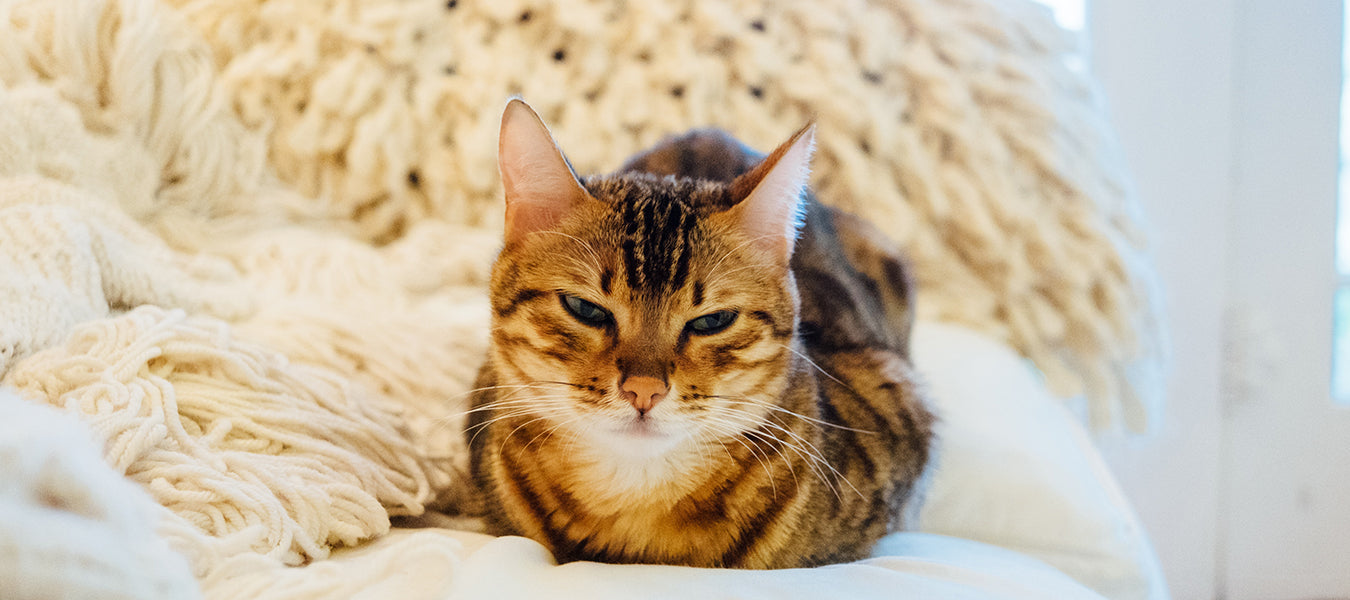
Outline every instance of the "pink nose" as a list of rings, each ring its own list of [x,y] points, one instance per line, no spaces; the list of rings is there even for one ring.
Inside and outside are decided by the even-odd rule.
[[[646,376],[626,377],[621,385],[623,396],[643,415],[650,410],[667,395],[669,389],[667,383],[657,378]]]

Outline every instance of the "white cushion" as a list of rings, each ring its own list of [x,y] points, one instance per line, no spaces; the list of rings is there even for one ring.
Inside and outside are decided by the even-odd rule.
[[[955,325],[919,322],[914,330],[913,355],[939,412],[940,453],[927,500],[920,515],[919,530],[998,545],[1044,561],[1112,600],[1168,598],[1166,588],[1155,554],[1139,522],[1079,421],[1047,391],[1035,369],[1008,347],[978,333]]]
[[[452,586],[451,598],[575,598],[629,600],[636,598],[663,598],[696,599],[725,598],[777,600],[833,598],[868,599],[897,598],[1019,600],[1023,599],[1100,600],[1100,596],[1041,563],[1009,551],[971,541],[917,533],[891,535],[878,549],[897,556],[884,556],[848,564],[806,569],[763,571],[636,565],[612,565],[584,562],[555,566],[546,550],[533,541],[516,537],[497,538],[479,549],[460,565],[461,575]]]
[[[328,559],[300,568],[287,568],[260,558],[241,557],[227,561],[225,577],[210,577],[203,583],[210,597],[219,599],[275,600],[309,598],[399,598],[403,600],[585,598],[589,600],[676,599],[808,600],[822,598],[960,600],[1102,600],[1099,596],[1058,571],[1028,557],[985,544],[929,534],[905,533],[889,536],[879,548],[885,556],[849,564],[807,569],[764,571],[577,562],[558,566],[546,549],[534,541],[518,537],[493,538],[485,535],[444,529],[398,530],[354,549],[338,550]]]

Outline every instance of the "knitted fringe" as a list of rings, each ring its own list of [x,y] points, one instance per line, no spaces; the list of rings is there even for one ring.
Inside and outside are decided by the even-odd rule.
[[[353,544],[389,530],[388,514],[420,514],[431,493],[424,466],[397,425],[397,420],[332,371],[287,362],[283,356],[232,339],[227,324],[146,305],[122,316],[77,326],[66,343],[35,354],[10,370],[3,381],[28,397],[42,400],[78,415],[89,424],[112,466],[148,491],[155,500],[202,531],[220,537],[252,529],[252,550],[293,564],[327,556],[331,544]]]

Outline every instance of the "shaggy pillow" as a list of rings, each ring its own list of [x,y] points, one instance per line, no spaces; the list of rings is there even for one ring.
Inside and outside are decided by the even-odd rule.
[[[271,0],[263,4],[214,0],[169,0],[205,36],[220,67],[219,87],[245,126],[268,134],[269,162],[276,173],[306,196],[313,211],[353,225],[364,239],[387,243],[427,216],[500,230],[502,208],[495,156],[498,117],[507,97],[520,93],[539,111],[581,172],[613,170],[629,155],[671,133],[716,125],[766,151],[811,118],[819,122],[813,183],[823,201],[864,215],[905,246],[920,281],[919,313],[927,318],[965,324],[1007,342],[1037,363],[1057,395],[1088,395],[1094,424],[1146,428],[1157,396],[1155,366],[1160,354],[1150,267],[1140,259],[1144,241],[1115,141],[1091,84],[1067,63],[1078,58],[1073,38],[1056,27],[1047,9],[1031,0],[869,0],[860,2],[648,0],[497,0],[486,2],[431,0]]]

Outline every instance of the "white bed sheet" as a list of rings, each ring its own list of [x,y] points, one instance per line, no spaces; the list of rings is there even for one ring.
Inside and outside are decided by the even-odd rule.
[[[438,600],[571,598],[630,600],[634,598],[782,600],[828,598],[881,599],[885,598],[1022,600],[1027,599],[1098,600],[1102,597],[1045,564],[1018,553],[967,540],[922,533],[894,533],[878,545],[878,557],[850,564],[808,569],[761,571],[586,563],[555,564],[546,549],[531,540],[515,537],[496,538],[464,532],[402,529],[379,540],[375,546],[363,550],[341,552],[304,577],[336,583],[344,577],[349,581],[329,589],[347,591],[352,598],[389,598]],[[388,562],[380,553],[401,557],[380,567],[390,569],[373,577],[361,572],[371,561]],[[289,586],[284,574],[279,580],[265,575],[255,583],[272,588]]]

